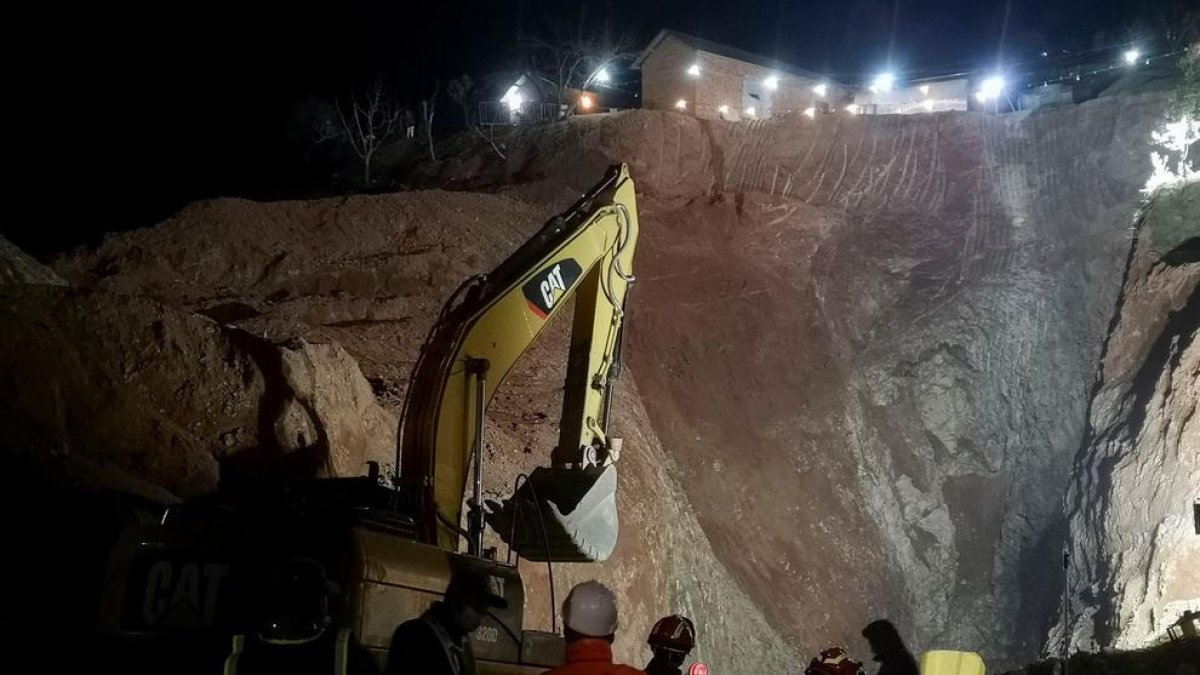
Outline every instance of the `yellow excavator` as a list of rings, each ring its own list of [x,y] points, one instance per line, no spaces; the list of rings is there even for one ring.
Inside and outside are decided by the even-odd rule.
[[[256,597],[279,565],[298,559],[318,561],[336,592],[330,612],[337,625],[350,628],[359,644],[382,665],[395,626],[418,616],[444,592],[452,572],[465,567],[487,575],[492,591],[507,599],[507,608],[494,610],[470,638],[480,674],[537,673],[563,660],[562,637],[524,628],[524,587],[517,567],[497,560],[496,550],[483,547],[486,523],[522,558],[539,561],[601,561],[611,554],[617,540],[616,468],[621,443],[610,430],[614,385],[619,372],[623,322],[638,231],[634,185],[626,166],[615,166],[567,212],[553,218],[494,271],[469,280],[447,301],[414,366],[399,428],[395,474],[382,478],[376,465],[363,477],[311,481],[237,508],[212,504],[188,504],[168,509],[159,523],[128,529],[110,554],[99,625],[105,646],[129,672],[220,672],[232,635],[246,632]],[[541,331],[573,297],[575,301],[559,440],[547,467],[539,467],[502,503],[483,504],[483,440],[488,402]]]

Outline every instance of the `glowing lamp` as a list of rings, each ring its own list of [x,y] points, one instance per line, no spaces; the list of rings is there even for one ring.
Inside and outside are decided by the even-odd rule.
[[[770,75],[765,79],[763,83],[768,89],[773,90],[777,90],[779,82],[778,76],[774,75]]]
[[[604,83],[610,82],[611,78],[606,68],[601,68],[595,73],[594,77],[595,81],[599,82]]]
[[[727,105],[721,105],[718,109],[719,114],[724,115],[728,113],[729,111],[729,106]]]
[[[1124,60],[1126,64],[1130,65],[1134,65],[1139,60],[1140,52],[1136,49],[1130,49],[1124,52]]]
[[[803,114],[811,118],[815,117],[815,113],[816,111],[814,107],[807,107],[803,112]]]
[[[592,108],[594,103],[592,97],[589,95],[585,94],[580,96],[579,103],[580,107],[585,110],[589,110]]]
[[[687,101],[684,99],[680,99],[676,101],[674,107],[677,109],[682,111],[687,109]]]
[[[931,88],[927,85],[921,85],[919,88],[920,93],[924,95],[928,95]]]
[[[756,109],[754,106],[750,106],[744,109],[745,115],[753,118],[756,114]]]
[[[827,93],[827,84],[823,83],[813,86],[813,92],[819,97],[824,98]]]
[[[695,63],[690,66],[687,70],[687,74],[692,77],[697,77],[700,75],[701,71],[699,64]]]
[[[983,80],[976,95],[977,100],[984,102],[996,99],[1002,94],[1005,88],[1006,84],[1003,78],[998,75],[993,75]]]
[[[523,104],[523,97],[519,89],[514,86],[509,89],[501,100],[508,108],[511,112],[519,111]]]
[[[876,90],[886,92],[891,91],[895,83],[895,76],[891,73],[882,73],[875,78],[873,85],[876,89]]]
[[[845,109],[849,114],[854,115],[858,114],[859,110],[857,105],[853,104],[850,104],[845,107]]]

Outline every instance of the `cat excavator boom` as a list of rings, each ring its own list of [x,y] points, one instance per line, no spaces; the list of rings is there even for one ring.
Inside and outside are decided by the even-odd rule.
[[[423,347],[411,379],[399,433],[396,465],[400,487],[415,498],[419,536],[423,541],[456,550],[461,506],[468,483],[472,483],[472,512],[466,528],[470,552],[481,556],[484,521],[482,498],[483,430],[488,402],[549,321],[575,298],[574,318],[564,391],[559,442],[551,454],[551,466],[537,469],[518,493],[487,516],[497,531],[507,539],[514,516],[525,524],[544,523],[545,533],[526,528],[509,543],[526,559],[562,561],[597,561],[608,557],[616,541],[615,466],[621,443],[608,434],[614,383],[618,374],[625,300],[630,286],[638,226],[633,182],[625,166],[617,166],[566,213],[554,218],[495,270],[468,281],[447,303]],[[474,458],[473,475],[467,469]]]

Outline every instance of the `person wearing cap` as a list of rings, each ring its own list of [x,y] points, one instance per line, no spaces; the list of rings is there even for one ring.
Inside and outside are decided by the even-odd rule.
[[[618,626],[618,617],[615,597],[612,591],[598,581],[588,581],[575,585],[563,605],[564,625],[564,635],[566,639],[566,657],[564,665],[549,671],[543,675],[644,675],[643,671],[626,665],[614,664],[611,646]]]
[[[651,660],[645,668],[646,675],[682,675],[683,664],[695,646],[696,633],[694,623],[685,616],[676,614],[661,618],[653,627],[647,641],[653,655]]]
[[[805,675],[864,675],[863,664],[852,660],[845,649],[841,647],[830,647],[812,659],[805,671]]]
[[[507,600],[491,591],[487,574],[477,569],[463,568],[453,573],[442,601],[434,602],[422,616],[403,623],[396,628],[390,644],[386,675],[475,675],[476,667],[468,636],[482,624],[490,608],[508,608]]]

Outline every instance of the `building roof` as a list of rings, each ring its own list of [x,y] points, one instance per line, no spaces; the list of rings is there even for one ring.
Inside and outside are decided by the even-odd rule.
[[[662,29],[640,53],[631,67],[638,70],[644,61],[668,38],[674,38],[697,50],[745,62],[801,77],[812,79],[827,79],[811,71],[789,65],[775,59],[718,43],[670,29]]]
[[[538,100],[549,98],[554,99],[557,95],[554,84],[537,74],[529,71],[516,71],[509,73],[504,73],[490,79],[490,87],[494,98],[500,98],[507,94],[510,89],[514,87],[526,90],[527,94],[535,94]]]

